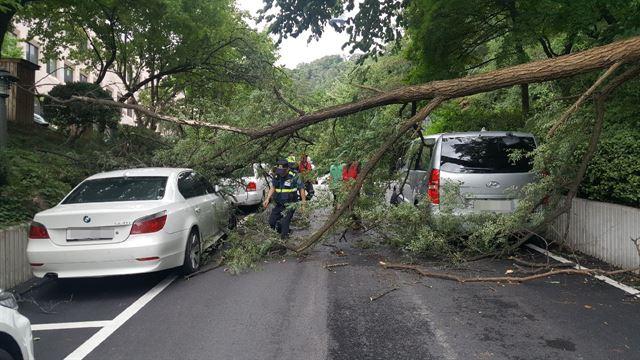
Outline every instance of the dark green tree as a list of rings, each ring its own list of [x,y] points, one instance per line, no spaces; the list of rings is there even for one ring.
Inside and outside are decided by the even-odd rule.
[[[80,82],[54,86],[49,93],[50,97],[46,97],[43,103],[44,117],[53,124],[58,126],[70,136],[68,142],[72,143],[89,129],[95,126],[99,132],[103,132],[108,128],[114,129],[117,125],[120,118],[120,111],[116,108],[97,104],[78,101],[69,101],[75,96],[82,96],[100,99],[112,100],[111,95],[97,84]],[[52,97],[57,100],[52,100]]]

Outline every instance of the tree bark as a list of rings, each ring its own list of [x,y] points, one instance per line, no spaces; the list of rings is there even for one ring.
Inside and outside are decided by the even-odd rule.
[[[456,98],[518,85],[536,83],[569,77],[608,67],[618,62],[623,63],[630,63],[640,60],[640,37],[634,37],[629,39],[616,42],[581,52],[539,61],[518,65],[481,74],[473,75],[458,79],[435,81],[423,84],[403,87],[367,98],[353,102],[327,108],[275,124],[264,129],[251,132],[251,137],[256,138],[271,136],[281,137],[305,127],[331,118],[342,117],[372,108],[393,104],[399,104],[442,96],[448,98]]]

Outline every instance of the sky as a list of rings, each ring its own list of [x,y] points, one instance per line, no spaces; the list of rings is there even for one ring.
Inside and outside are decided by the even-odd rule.
[[[283,65],[288,68],[294,68],[301,63],[307,63],[328,55],[336,55],[349,56],[348,49],[342,50],[341,46],[349,39],[346,33],[339,34],[328,25],[319,41],[312,40],[310,43],[306,43],[310,32],[305,32],[297,38],[291,38],[284,39],[280,45],[279,50],[280,59],[276,64]],[[247,11],[253,15],[263,6],[262,0],[235,0],[239,9]],[[250,24],[259,29],[263,29],[265,24]],[[276,40],[277,36],[271,36]]]

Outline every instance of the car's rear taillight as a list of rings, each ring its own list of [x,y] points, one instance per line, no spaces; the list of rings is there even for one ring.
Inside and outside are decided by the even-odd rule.
[[[156,232],[160,230],[164,227],[167,218],[166,211],[162,211],[154,214],[137,219],[133,224],[131,228],[130,234],[140,234],[151,233]]]
[[[247,192],[252,192],[257,190],[257,183],[252,181],[247,184],[246,189]]]
[[[439,189],[440,191],[440,173],[438,169],[432,169],[429,179],[427,193],[430,200],[432,204],[439,204],[440,202]]]
[[[28,238],[31,239],[49,239],[49,236],[46,228],[43,224],[33,221],[30,226]]]

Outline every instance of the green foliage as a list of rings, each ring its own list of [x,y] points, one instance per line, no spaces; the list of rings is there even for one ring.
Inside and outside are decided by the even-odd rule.
[[[356,50],[371,54],[380,54],[386,51],[386,44],[400,40],[402,36],[401,28],[404,22],[403,8],[410,2],[405,0],[367,1],[357,3],[358,9],[354,12],[356,5],[355,0],[333,1],[270,0],[266,0],[258,20],[268,22],[268,32],[279,35],[279,41],[290,36],[297,37],[307,30],[311,32],[309,39],[318,38],[323,34],[326,26],[332,26],[336,31],[345,32],[349,35],[349,40],[344,46],[351,46],[352,52]],[[277,15],[269,11],[273,9],[278,9]]]
[[[554,57],[598,45],[608,43],[618,38],[640,33],[639,3],[632,1],[618,0],[605,2],[598,0],[511,0],[505,1],[483,0],[471,2],[464,0],[420,0],[411,2],[406,10],[408,45],[405,52],[415,65],[412,73],[414,82],[463,76],[480,68],[499,67],[545,57]]]
[[[107,71],[114,72],[127,87],[126,98],[148,86],[147,98],[151,107],[158,108],[175,99],[177,93],[187,92],[185,82],[195,82],[200,91],[221,91],[215,85],[230,83],[255,83],[269,73],[273,61],[273,48],[265,34],[260,34],[247,26],[231,0],[194,1],[190,0],[145,0],[141,1],[109,0],[87,1],[50,0],[35,3],[21,14],[21,19],[30,25],[30,36],[37,36],[43,44],[43,52],[46,56],[60,58],[64,50],[69,52],[63,56],[98,70],[98,83]]]
[[[229,268],[232,273],[237,274],[249,269],[255,268],[257,262],[266,256],[271,248],[275,245],[281,242],[277,234],[268,227],[264,222],[259,219],[262,217],[255,215],[248,216],[245,222],[234,231],[230,233],[227,240],[228,248],[224,253],[225,265]]]
[[[120,111],[116,108],[108,106],[78,101],[73,101],[61,104],[46,97],[43,103],[44,116],[53,124],[63,127],[74,126],[81,128],[86,128],[95,124],[101,133],[107,128],[114,128],[120,120]],[[82,82],[75,82],[66,84],[56,85],[50,90],[49,95],[62,100],[69,100],[74,96],[80,96],[101,99],[112,100],[111,95],[97,84]]]
[[[585,180],[581,187],[581,196],[594,200],[617,203],[636,207],[640,207],[640,164],[638,160],[640,156],[640,129],[620,126],[615,126],[604,130],[596,155],[589,165]]]
[[[23,49],[18,45],[18,41],[16,37],[8,31],[5,35],[4,40],[2,44],[2,48],[1,52],[0,57],[5,58],[22,58],[23,54]]]
[[[525,126],[522,120],[522,116],[519,111],[512,108],[497,110],[489,108],[481,101],[473,101],[465,100],[464,108],[460,102],[453,101],[442,105],[431,117],[431,121],[425,129],[425,134],[433,134],[451,132],[478,131],[483,128],[489,131],[514,131],[523,130]]]
[[[10,141],[9,148],[0,155],[6,174],[6,181],[3,185],[0,181],[0,227],[26,221],[32,218],[34,213],[54,205],[76,184],[82,179],[82,171],[70,163],[68,159],[61,156],[34,150],[56,149],[61,139],[56,136],[39,136],[42,129],[37,131],[10,132]],[[31,138],[34,134],[36,138]]]

